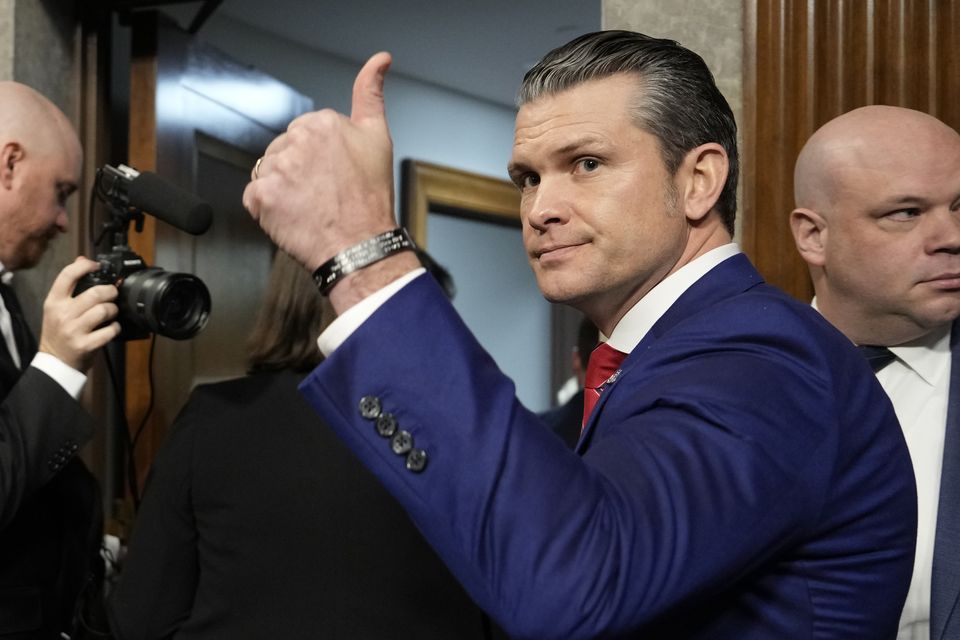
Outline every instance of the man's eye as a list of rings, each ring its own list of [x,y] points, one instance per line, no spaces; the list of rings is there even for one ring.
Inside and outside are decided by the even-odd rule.
[[[890,219],[902,221],[911,220],[919,216],[921,212],[919,208],[907,208],[909,209],[904,209],[893,211],[887,214],[886,217]]]
[[[57,190],[57,199],[58,203],[61,207],[65,206],[68,200],[74,191],[74,189],[70,187],[58,187]]]
[[[520,184],[521,188],[528,188],[537,186],[540,182],[540,177],[535,174],[529,173],[521,176],[520,179]]]
[[[600,167],[600,163],[597,159],[591,158],[584,158],[586,159],[581,159],[578,163],[583,170],[587,172],[592,172],[596,170]]]

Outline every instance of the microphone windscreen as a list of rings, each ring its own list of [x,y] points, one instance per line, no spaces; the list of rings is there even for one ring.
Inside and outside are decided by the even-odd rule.
[[[139,176],[130,181],[127,187],[127,195],[130,206],[140,209],[166,222],[183,231],[196,235],[204,233],[210,226],[213,213],[210,205],[193,194],[171,183],[152,172],[141,172]]]

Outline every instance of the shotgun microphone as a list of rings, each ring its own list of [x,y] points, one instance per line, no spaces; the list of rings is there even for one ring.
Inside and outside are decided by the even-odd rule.
[[[193,194],[181,188],[152,172],[140,172],[129,166],[121,164],[116,167],[105,164],[98,173],[99,190],[105,197],[126,207],[148,213],[182,231],[195,235],[203,234],[210,227],[213,213],[210,205]]]

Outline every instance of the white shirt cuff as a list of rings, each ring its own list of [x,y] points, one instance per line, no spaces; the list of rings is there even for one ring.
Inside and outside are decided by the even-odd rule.
[[[71,367],[53,355],[43,352],[37,352],[30,365],[42,371],[63,387],[65,391],[75,399],[78,399],[87,379],[85,374]]]
[[[345,341],[378,309],[392,296],[417,277],[427,271],[423,268],[418,268],[408,273],[368,296],[336,318],[320,335],[317,340],[318,347],[324,356],[328,356]]]

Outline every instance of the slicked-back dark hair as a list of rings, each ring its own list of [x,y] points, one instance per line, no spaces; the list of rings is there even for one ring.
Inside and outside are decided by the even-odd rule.
[[[637,97],[633,109],[633,117],[637,126],[658,138],[664,163],[669,173],[674,176],[688,151],[700,145],[711,142],[720,144],[728,154],[729,166],[727,180],[715,206],[727,230],[733,235],[736,212],[736,193],[739,171],[736,122],[729,105],[717,87],[713,75],[701,57],[673,40],[655,38],[636,32],[611,30],[585,34],[551,51],[524,76],[517,98],[518,107],[542,97],[554,95],[587,81],[624,73],[634,74],[638,78]]]

